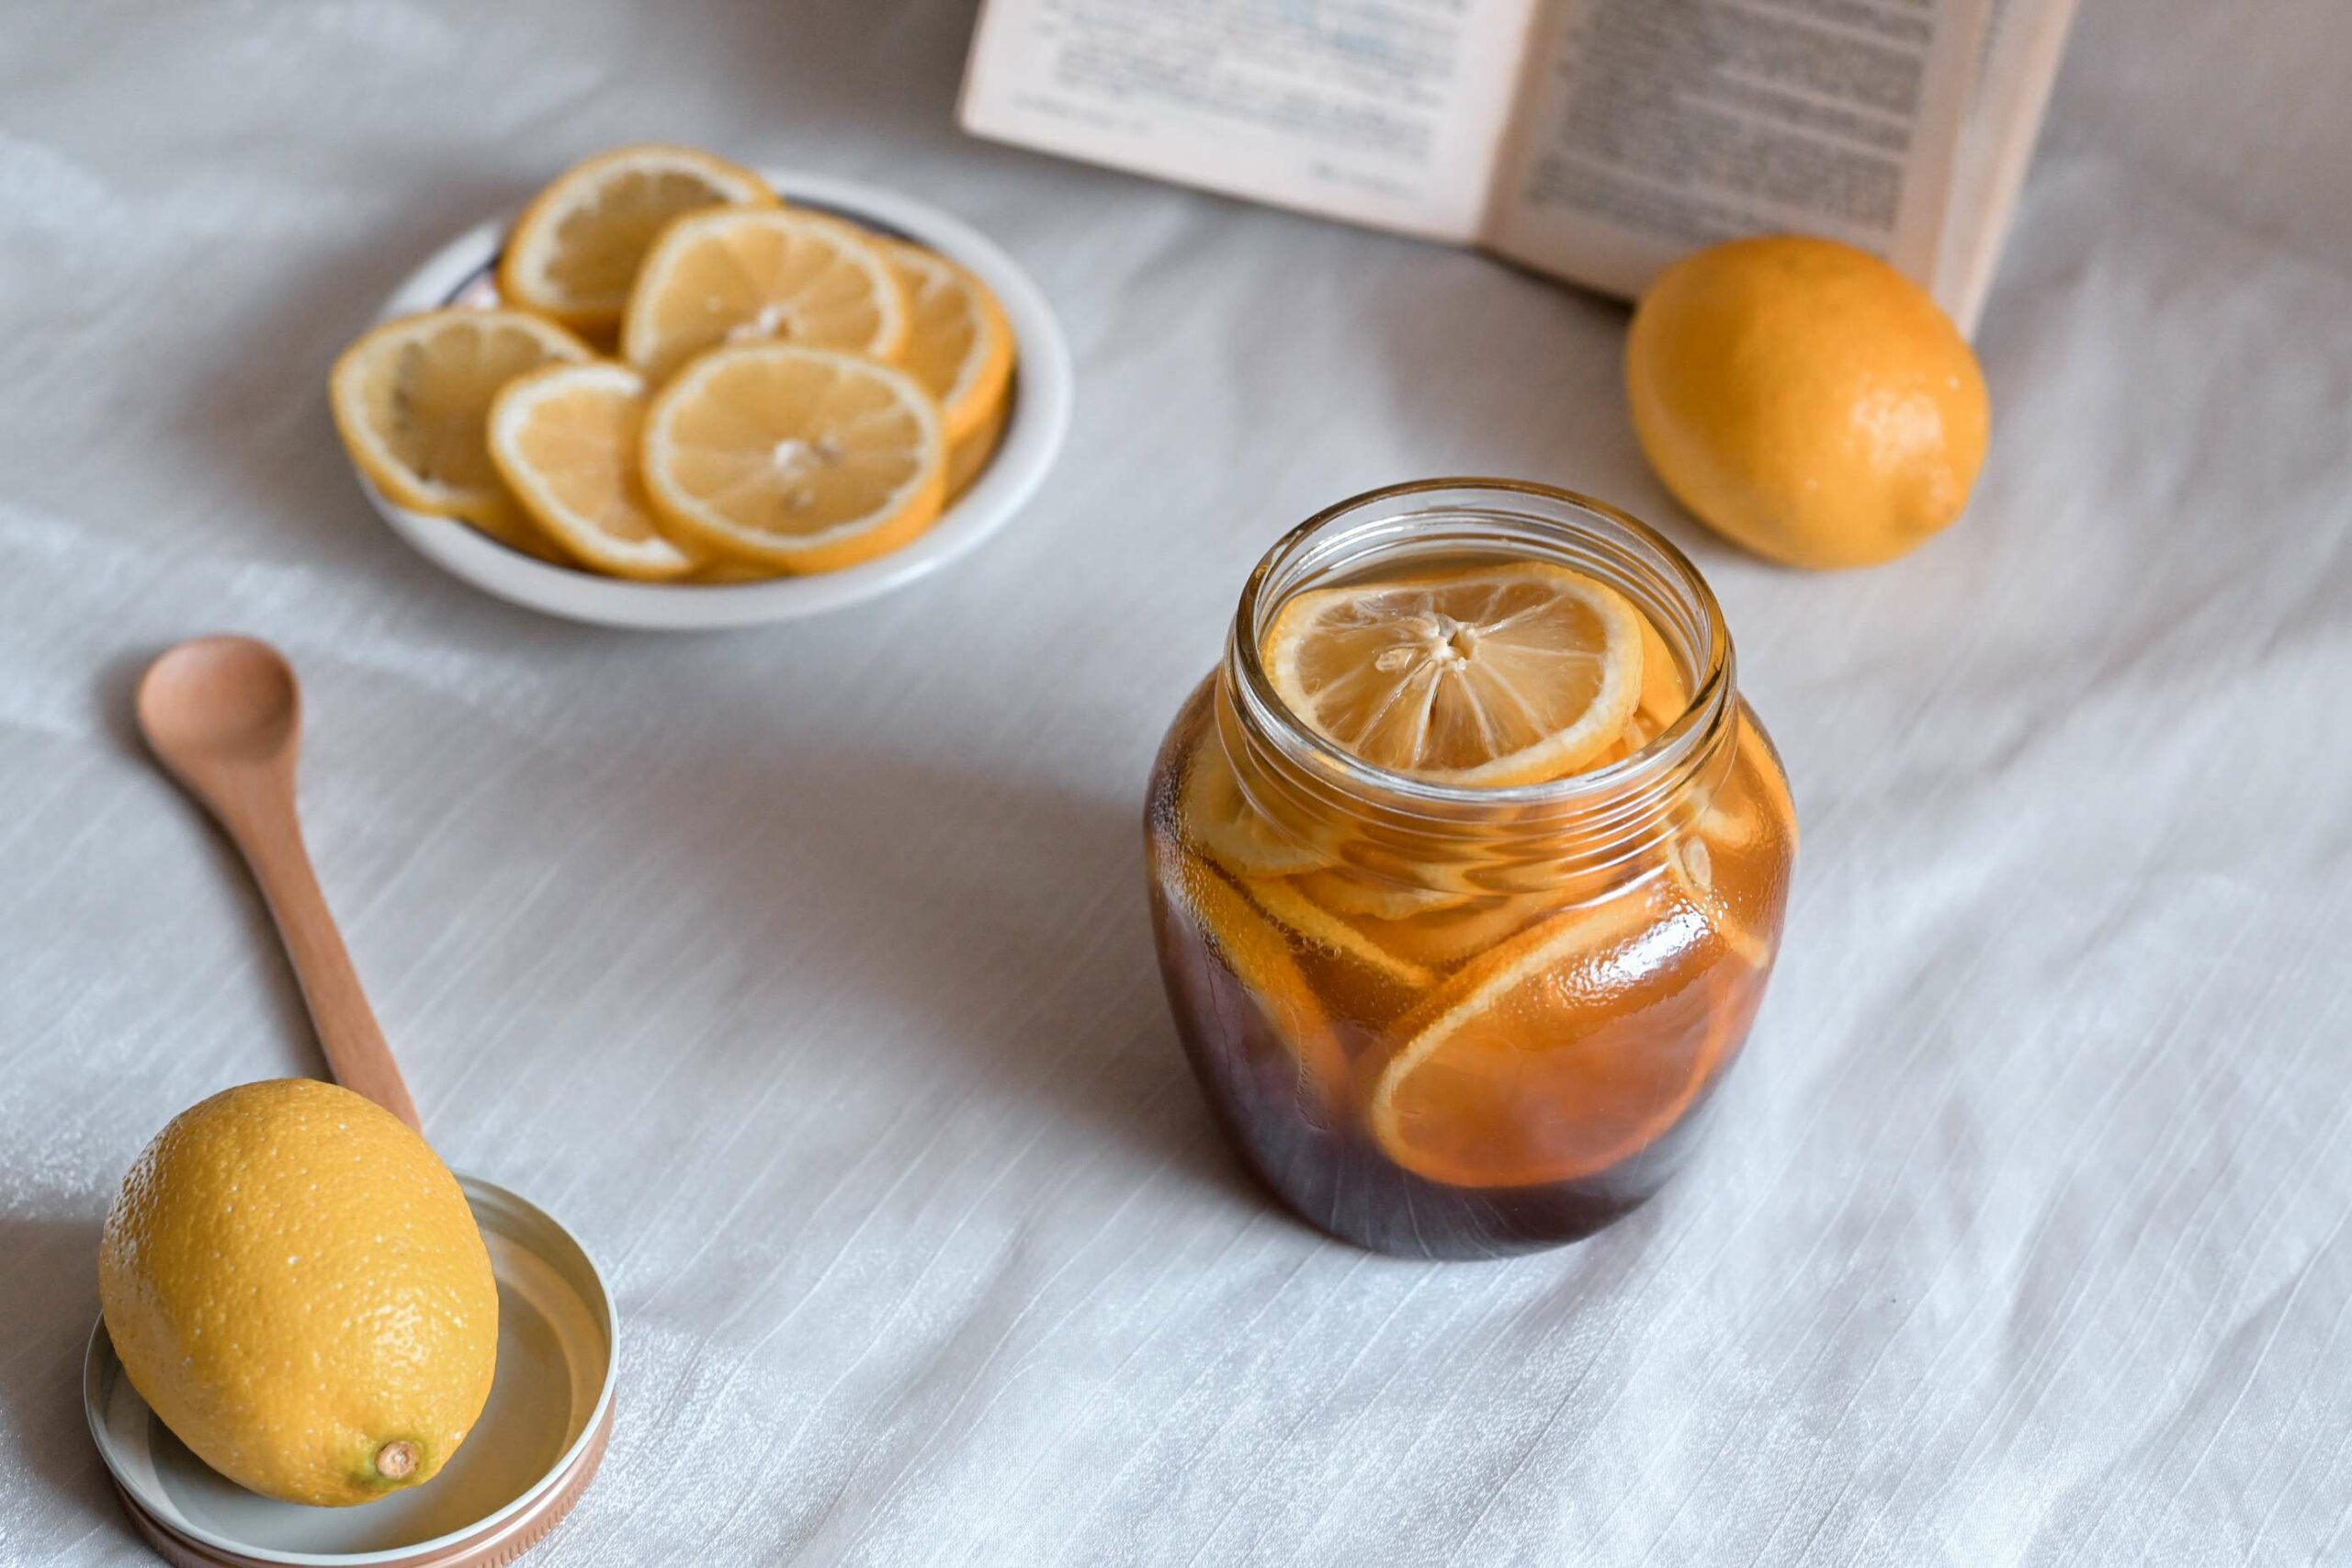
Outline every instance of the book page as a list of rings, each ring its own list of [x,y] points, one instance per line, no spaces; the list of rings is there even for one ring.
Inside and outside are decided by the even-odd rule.
[[[1535,0],[988,0],[967,66],[960,118],[967,130],[993,138],[1345,220],[1463,242],[1477,237]]]
[[[1978,64],[1988,0],[1549,0],[1498,182],[1487,240],[1498,252],[1530,265],[1630,299],[1660,269],[1691,250],[1741,234],[1794,231],[1831,235],[1883,255],[1925,286],[1935,286],[1957,152]]]
[[[1964,333],[1973,336],[1983,311],[2039,134],[2076,0],[1993,0],[1982,67],[1960,150],[1936,289]]]

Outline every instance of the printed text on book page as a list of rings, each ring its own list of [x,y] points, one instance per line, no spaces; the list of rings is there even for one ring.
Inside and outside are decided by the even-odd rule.
[[[1477,235],[1534,0],[989,0],[975,39],[961,115],[967,130],[988,136],[1342,219],[1467,243]]]
[[[1934,284],[1959,141],[1978,59],[1987,0],[1553,0],[1530,58],[1529,77],[1498,179],[1487,242],[1512,258],[1626,297],[1635,297],[1659,269],[1691,250],[1745,233],[1794,231],[1828,234],[1881,254],[1927,286]]]

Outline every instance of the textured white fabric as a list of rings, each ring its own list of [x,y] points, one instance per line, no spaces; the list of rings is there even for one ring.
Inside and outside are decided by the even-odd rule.
[[[96,1224],[126,1162],[174,1111],[228,1083],[319,1066],[255,898],[224,846],[134,748],[128,682],[170,639],[230,627],[277,639],[309,687],[308,819],[325,883],[441,1149],[562,1215],[609,1269],[628,1334],[616,1440],[600,1478],[546,1562],[2075,1564],[2352,1562],[2352,108],[2341,0],[2089,0],[1983,339],[1998,431],[1972,515],[1903,563],[1838,578],[1771,570],[1702,536],[1641,468],[1617,390],[1623,311],[1481,260],[960,140],[950,119],[969,6],[913,2],[10,4],[0,15],[0,1562],[139,1562],[80,1423]],[[1722,591],[1750,693],[1788,756],[1806,834],[1784,963],[1704,1156],[1647,1212],[1585,1246],[1498,1265],[1408,1265],[1324,1242],[1271,1209],[1227,1158],[1180,1060],[1157,983],[1142,897],[1136,811],[1159,731],[1211,660],[1246,568],[1284,525],[1360,487],[1449,470],[1522,474],[1593,491],[1664,522]],[[328,361],[422,252],[598,146],[652,135],[893,183],[970,218],[1018,252],[1063,311],[1083,385],[1068,457],[1023,519],[945,578],[828,621],[701,639],[586,631],[511,611],[439,575],[374,521],[335,447],[322,393]]]

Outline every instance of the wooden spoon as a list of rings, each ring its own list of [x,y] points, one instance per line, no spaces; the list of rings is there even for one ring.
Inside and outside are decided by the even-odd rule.
[[[254,638],[218,635],[181,643],[155,660],[141,679],[135,700],[140,728],[151,750],[187,793],[203,805],[240,850],[265,897],[302,991],[333,1077],[423,1132],[417,1110],[368,1004],[310,862],[296,811],[296,777],[300,726],[300,691],[292,669],[275,649]]]

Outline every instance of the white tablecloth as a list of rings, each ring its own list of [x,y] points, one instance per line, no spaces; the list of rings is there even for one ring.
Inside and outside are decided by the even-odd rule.
[[[173,1112],[233,1081],[319,1070],[286,972],[232,856],[135,749],[126,692],[141,661],[181,635],[235,627],[280,642],[308,683],[307,814],[322,874],[440,1149],[563,1216],[607,1268],[628,1332],[617,1434],[601,1479],[545,1553],[551,1562],[2091,1563],[2352,1562],[2352,21],[2338,0],[2089,0],[1981,344],[1996,403],[1996,449],[1967,520],[1898,565],[1835,578],[1770,570],[1702,536],[1642,468],[1617,389],[1623,312],[1478,259],[961,140],[950,117],[971,11],[956,3],[14,4],[0,17],[0,1561],[139,1562],[80,1422],[97,1224],[127,1161]],[[1806,837],[1782,967],[1703,1157],[1651,1209],[1583,1247],[1491,1266],[1399,1263],[1322,1240],[1268,1206],[1222,1148],[1172,1040],[1147,933],[1136,808],[1159,731],[1213,657],[1246,568],[1286,525],[1361,487],[1450,470],[1527,475],[1596,491],[1664,521],[1722,591],[1751,694],[1790,761]],[[1069,454],[1022,520],[952,573],[865,610],[758,633],[674,638],[579,629],[503,607],[440,575],[374,520],[336,447],[321,391],[328,361],[421,253],[594,148],[653,135],[899,185],[1001,236],[1057,300],[1082,378]]]

